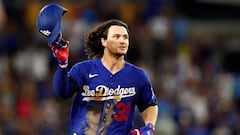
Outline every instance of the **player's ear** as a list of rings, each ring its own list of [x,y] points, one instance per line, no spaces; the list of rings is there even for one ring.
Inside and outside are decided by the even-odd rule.
[[[107,40],[103,38],[101,38],[101,42],[104,47],[108,46],[107,45]]]

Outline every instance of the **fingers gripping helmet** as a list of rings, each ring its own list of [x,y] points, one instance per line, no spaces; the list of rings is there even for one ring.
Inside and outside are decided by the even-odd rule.
[[[47,37],[48,37],[48,45],[50,45],[57,39],[60,34],[61,36],[61,25],[62,17],[64,14],[64,13],[68,11],[68,10],[63,7],[56,4],[51,4],[44,6],[40,11],[38,17],[37,24],[37,28],[40,33]]]

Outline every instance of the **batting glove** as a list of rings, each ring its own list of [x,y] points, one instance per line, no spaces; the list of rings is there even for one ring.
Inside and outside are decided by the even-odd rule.
[[[154,126],[150,123],[147,123],[149,124],[145,124],[147,125],[139,129],[134,129],[129,132],[133,135],[153,135],[154,130]]]
[[[66,65],[68,64],[69,50],[69,41],[65,41],[61,40],[61,42],[55,42],[50,46],[52,51],[53,51],[53,56],[56,57],[60,65]]]

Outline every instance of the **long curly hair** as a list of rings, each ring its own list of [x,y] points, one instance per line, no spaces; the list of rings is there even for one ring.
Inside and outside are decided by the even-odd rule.
[[[108,29],[109,31],[110,26],[114,25],[121,26],[125,27],[129,35],[129,32],[128,25],[124,22],[120,20],[114,19],[112,19],[102,23],[95,28],[91,31],[85,35],[84,39],[85,43],[85,52],[87,55],[89,59],[93,59],[100,58],[103,56],[104,48],[101,42],[101,38],[107,39],[108,33]]]

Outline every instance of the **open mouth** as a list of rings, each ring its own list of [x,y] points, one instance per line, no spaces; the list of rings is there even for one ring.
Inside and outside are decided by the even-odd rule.
[[[121,46],[118,48],[122,49],[126,49],[126,46]]]

